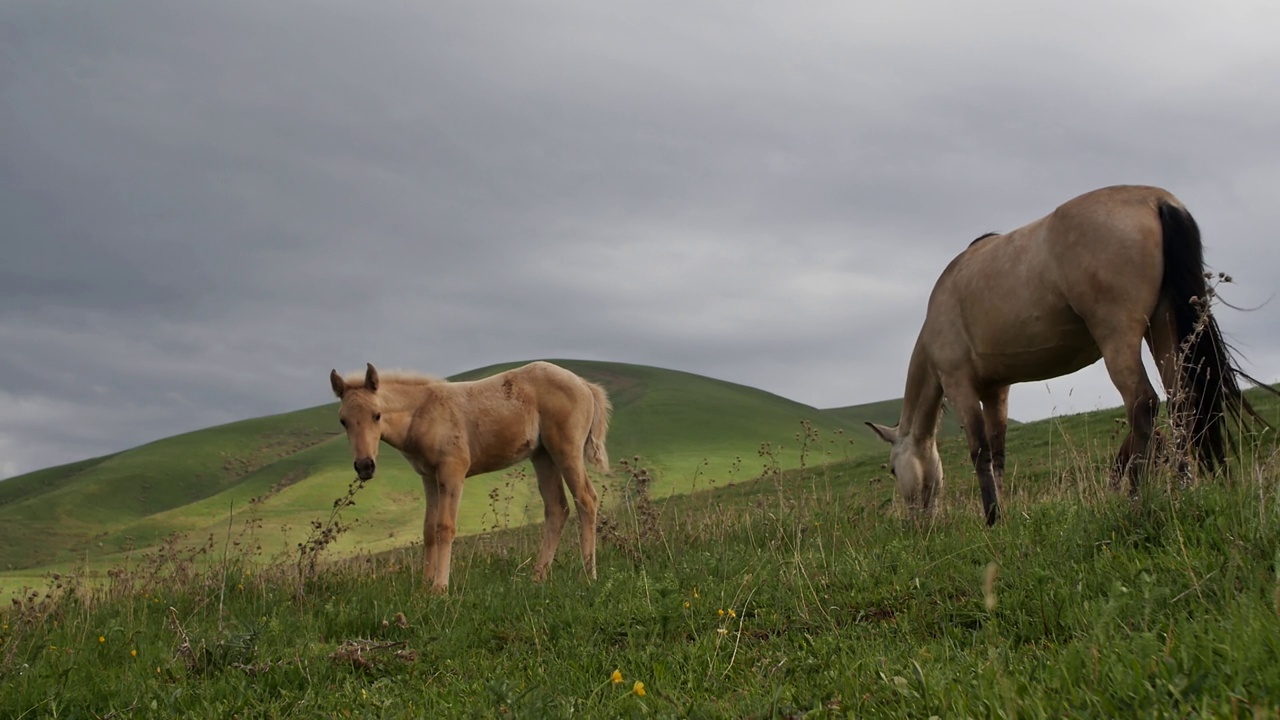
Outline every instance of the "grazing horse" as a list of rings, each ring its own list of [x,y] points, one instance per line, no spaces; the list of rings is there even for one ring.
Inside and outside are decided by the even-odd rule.
[[[1210,297],[1199,230],[1191,215],[1171,193],[1156,187],[1118,186],[1092,191],[1066,202],[1047,216],[1008,233],[983,235],[952,261],[941,275],[930,296],[927,314],[910,359],[901,414],[895,428],[868,423],[879,437],[892,445],[891,466],[899,490],[912,508],[934,514],[944,481],[936,441],[944,395],[964,427],[988,526],[997,522],[1004,473],[1009,385],[1067,375],[1103,358],[1109,376],[1123,398],[1129,429],[1112,468],[1117,478],[1126,476],[1135,489],[1151,449],[1159,400],[1142,364],[1141,345],[1145,338],[1158,365],[1180,448],[1189,446],[1206,471],[1224,462],[1231,437],[1227,415],[1258,417],[1241,394],[1237,376],[1256,382],[1237,368],[1209,307]]]
[[[589,578],[596,578],[595,546],[598,497],[584,466],[588,460],[603,472],[608,470],[606,439],[612,406],[603,388],[549,362],[535,362],[475,382],[452,382],[408,373],[388,373],[382,377],[370,363],[364,374],[343,378],[334,369],[330,377],[333,392],[341,399],[339,416],[353,451],[355,472],[362,481],[374,477],[380,440],[399,451],[423,478],[426,500],[423,539],[423,582],[430,582],[433,593],[447,590],[453,541],[464,478],[502,469],[526,459],[532,461],[545,507],[544,535],[534,570],[535,581],[545,579],[569,512],[564,487],[567,483],[579,513],[582,563]]]

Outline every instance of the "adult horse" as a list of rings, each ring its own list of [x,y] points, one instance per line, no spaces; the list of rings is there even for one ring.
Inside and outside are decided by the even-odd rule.
[[[880,438],[892,444],[891,465],[899,490],[912,508],[933,514],[944,479],[936,444],[940,410],[944,395],[963,426],[980,486],[986,523],[997,523],[1005,463],[1008,391],[1011,384],[1063,376],[1103,359],[1110,378],[1123,397],[1129,428],[1112,470],[1136,488],[1151,447],[1159,400],[1140,358],[1143,339],[1148,342],[1170,401],[1176,437],[1208,471],[1225,461],[1230,437],[1227,416],[1256,415],[1241,394],[1236,375],[1250,379],[1236,367],[1209,307],[1210,297],[1199,230],[1192,216],[1172,194],[1157,187],[1117,186],[1092,191],[1066,202],[1047,216],[1006,234],[989,234],[976,240],[944,269],[930,296],[926,318],[911,355],[900,419],[895,428],[868,423]]]
[[[579,513],[582,563],[589,578],[596,578],[595,546],[598,497],[584,466],[588,460],[603,472],[609,469],[605,442],[612,408],[603,388],[549,362],[535,362],[475,382],[454,382],[408,373],[388,373],[381,376],[370,363],[363,374],[344,378],[332,370],[330,378],[333,391],[341,399],[339,417],[352,448],[355,472],[362,481],[374,477],[380,440],[401,452],[423,479],[426,498],[422,561],[423,579],[439,594],[448,588],[452,547],[464,478],[499,470],[526,459],[532,461],[545,507],[544,535],[533,573],[536,580],[544,579],[554,557],[569,510],[564,488],[567,483]]]

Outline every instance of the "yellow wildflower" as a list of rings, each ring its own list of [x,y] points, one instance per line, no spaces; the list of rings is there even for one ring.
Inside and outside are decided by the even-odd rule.
[[[722,636],[727,635],[728,631],[726,628],[722,627],[718,629],[718,633]]]
[[[98,641],[100,643],[105,643],[105,636],[99,636]]]
[[[622,674],[619,669],[615,669],[612,673],[610,679],[613,684],[620,684],[623,680]]]
[[[644,697],[646,693],[644,683],[640,681],[636,681],[633,686],[633,693],[639,697]]]
[[[718,608],[717,613],[719,617],[723,617],[725,615],[725,611],[723,609],[719,609]]]
[[[686,609],[688,609],[691,607],[691,603],[689,601],[685,601],[682,606]]]
[[[730,618],[737,618],[736,613],[731,607],[728,611],[728,614]]]
[[[131,649],[130,653],[131,657],[135,657],[136,659],[137,653],[136,649]]]

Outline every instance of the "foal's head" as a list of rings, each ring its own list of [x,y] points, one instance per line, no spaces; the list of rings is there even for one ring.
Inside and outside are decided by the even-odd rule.
[[[377,392],[379,384],[377,370],[368,363],[363,384],[349,385],[334,369],[331,373],[330,380],[334,392],[341,401],[339,412],[340,422],[345,429],[354,457],[354,468],[360,480],[368,480],[374,475],[378,450],[382,432],[382,402]]]
[[[931,513],[943,480],[943,470],[936,444],[932,439],[917,439],[906,433],[900,433],[898,427],[889,427],[867,422],[868,426],[883,440],[891,445],[889,469],[895,477],[897,488],[909,505],[923,504]]]

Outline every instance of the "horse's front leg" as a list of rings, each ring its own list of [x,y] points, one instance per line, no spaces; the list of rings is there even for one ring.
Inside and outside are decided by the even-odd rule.
[[[1004,480],[1006,461],[1006,440],[1008,425],[1008,402],[1009,386],[1005,386],[982,394],[982,405],[985,430],[991,455],[991,461],[997,497],[1004,496]]]
[[[452,544],[456,535],[456,525],[463,485],[466,472],[464,467],[454,464],[442,464],[436,471],[438,508],[435,514],[433,527],[435,538],[434,554],[432,558],[433,572],[431,591],[437,594],[442,594],[447,591],[450,573]]]
[[[982,407],[977,393],[969,386],[963,385],[953,392],[949,391],[948,398],[964,428],[968,442],[970,457],[978,477],[985,520],[988,526],[994,526],[999,518],[999,497],[992,459],[992,448],[989,441]]]

